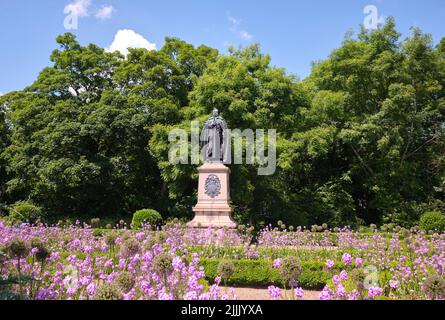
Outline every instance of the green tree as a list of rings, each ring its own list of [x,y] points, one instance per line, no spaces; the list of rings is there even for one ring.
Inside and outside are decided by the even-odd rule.
[[[184,121],[176,126],[157,125],[153,129],[153,135],[150,145],[158,162],[162,177],[167,184],[171,198],[179,202],[188,202],[182,206],[191,212],[189,204],[195,202],[197,177],[196,170],[193,166],[171,165],[168,161],[168,131],[174,128],[182,128],[190,132],[190,120],[199,120],[203,123],[214,108],[218,108],[231,129],[279,129],[278,146],[291,136],[298,122],[299,107],[308,102],[303,90],[294,77],[287,75],[283,69],[270,66],[270,57],[260,53],[259,46],[255,45],[244,49],[232,50],[228,56],[219,56],[215,62],[210,64],[202,76],[198,78],[195,88],[189,95],[190,105],[184,108]],[[261,221],[268,221],[285,216],[295,222],[303,222],[303,217],[295,211],[295,196],[286,194],[286,184],[280,173],[272,176],[258,176],[256,166],[246,165],[231,165],[231,195],[235,209],[235,215],[239,220],[254,223]]]
[[[434,49],[430,36],[414,29],[411,37],[401,42],[392,19],[388,19],[384,27],[374,32],[362,30],[357,39],[347,39],[339,49],[334,50],[328,59],[315,65],[311,75],[306,81],[313,93],[312,106],[304,113],[308,128],[298,139],[307,138],[308,144],[304,150],[312,157],[311,165],[317,164],[317,157],[324,168],[310,170],[311,181],[316,184],[334,180],[341,176],[347,176],[351,182],[342,190],[352,197],[359,216],[369,222],[390,221],[405,224],[413,223],[418,217],[417,204],[422,203],[439,183],[438,176],[432,172],[433,164],[437,165],[438,148],[444,132],[444,122],[443,57],[438,59],[439,52]]]
[[[60,48],[51,54],[52,66],[44,69],[32,85],[5,98],[11,110],[9,118],[12,123],[11,145],[4,150],[3,156],[7,161],[11,177],[7,183],[7,193],[16,199],[30,199],[53,215],[94,216],[129,214],[142,207],[151,207],[161,210],[168,207],[168,203],[160,195],[165,188],[158,169],[147,144],[150,137],[150,128],[157,123],[172,124],[181,120],[180,110],[187,102],[187,93],[191,87],[190,78],[203,72],[207,59],[212,60],[218,52],[203,46],[196,48],[176,39],[167,39],[166,46],[159,51],[148,51],[144,49],[131,49],[127,59],[117,52],[109,53],[94,45],[81,46],[72,34],[65,34],[56,38]]]
[[[7,180],[6,169],[6,162],[1,156],[2,151],[9,145],[9,127],[6,121],[7,103],[5,102],[6,96],[0,96],[0,204],[6,202],[6,198],[5,194],[6,186],[5,184]]]

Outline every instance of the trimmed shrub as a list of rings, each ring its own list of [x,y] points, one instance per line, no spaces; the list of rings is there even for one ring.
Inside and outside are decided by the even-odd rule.
[[[227,279],[227,285],[242,286],[257,286],[282,285],[282,277],[279,269],[273,269],[271,261],[261,260],[230,260],[233,264],[235,268],[235,272]],[[324,264],[319,262],[306,262],[302,264],[302,271],[298,278],[298,285],[304,289],[311,290],[318,290],[323,288],[331,277],[331,274],[323,271]],[[200,260],[200,265],[204,267],[206,278],[209,283],[213,283],[215,277],[218,276],[218,266],[221,261],[228,261],[221,259],[204,259]],[[332,272],[338,272],[342,269],[342,265],[337,264]]]
[[[420,219],[419,224],[422,229],[426,231],[434,230],[440,233],[444,231],[445,231],[445,215],[437,211],[431,211],[423,214]]]
[[[43,220],[43,214],[41,208],[28,201],[18,201],[11,206],[9,213],[10,218],[15,221],[26,222],[34,223],[40,220]]]
[[[139,229],[145,224],[149,224],[153,226],[162,222],[162,217],[156,210],[150,209],[143,209],[134,213],[131,225],[133,229]]]
[[[312,270],[306,269],[304,270],[303,270],[299,277],[298,281],[298,285],[307,290],[322,290],[327,283],[331,278],[331,275],[323,271],[319,270]]]

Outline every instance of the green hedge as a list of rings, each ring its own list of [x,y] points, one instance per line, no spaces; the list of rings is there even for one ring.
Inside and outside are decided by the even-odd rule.
[[[279,270],[272,268],[272,262],[263,260],[231,260],[235,266],[235,272],[228,280],[226,284],[236,286],[268,286],[272,284],[282,286],[280,271]],[[299,280],[299,286],[308,290],[319,290],[323,288],[332,275],[323,271],[324,263],[318,262],[307,262],[302,264],[303,270]],[[215,277],[218,276],[217,271],[218,264],[225,259],[201,259],[200,265],[204,267],[206,278],[211,284],[213,282]],[[341,263],[335,266],[334,272],[338,272],[342,267]]]

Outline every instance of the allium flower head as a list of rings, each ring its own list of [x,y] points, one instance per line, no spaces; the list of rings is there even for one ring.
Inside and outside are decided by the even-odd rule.
[[[6,250],[11,257],[20,258],[22,258],[26,256],[30,250],[29,244],[23,240],[18,238],[15,239],[14,239],[6,246]]]
[[[97,288],[93,298],[95,299],[93,300],[119,300],[123,297],[120,291],[116,285],[112,283],[108,283],[106,282],[101,284],[97,287]]]
[[[301,261],[300,261],[298,257],[294,256],[286,256],[281,262],[280,271],[281,269],[281,275],[283,279],[286,283],[288,283],[293,280],[298,280],[299,277],[302,271]]]
[[[114,280],[114,282],[119,289],[124,293],[127,293],[134,287],[135,283],[135,279],[132,273],[128,272],[129,271],[126,271],[119,273],[117,277]]]
[[[445,279],[437,275],[435,275],[427,278],[424,283],[422,287],[424,291],[428,298],[433,299],[441,299],[445,298]]]
[[[163,273],[167,273],[171,272],[173,268],[172,264],[173,260],[173,258],[170,253],[164,252],[156,256],[153,260],[153,267],[156,272]]]
[[[227,280],[231,277],[235,270],[235,266],[234,266],[233,262],[226,260],[228,261],[221,261],[218,266],[217,269],[218,274],[223,280]]]

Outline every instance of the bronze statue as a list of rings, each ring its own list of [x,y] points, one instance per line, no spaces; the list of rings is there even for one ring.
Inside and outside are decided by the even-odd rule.
[[[228,135],[228,129],[227,125],[225,121],[219,114],[218,110],[214,109],[212,115],[204,125],[200,138],[202,151],[203,153],[204,162],[222,162],[227,163],[230,156],[230,141]]]

